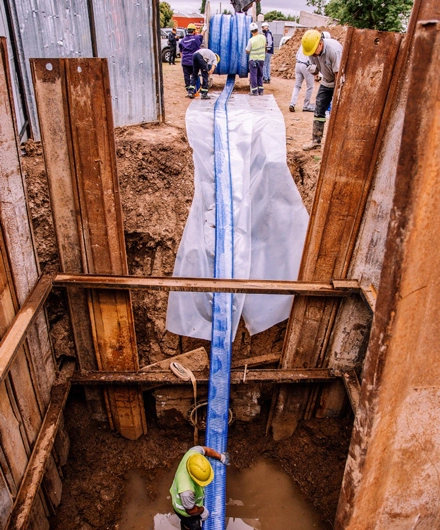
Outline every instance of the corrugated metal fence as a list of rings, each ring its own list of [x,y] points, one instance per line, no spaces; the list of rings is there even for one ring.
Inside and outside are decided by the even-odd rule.
[[[30,123],[33,138],[39,141],[40,135],[29,63],[29,58],[44,58],[99,57],[108,59],[111,84],[113,113],[115,126],[129,125],[160,120],[163,114],[159,86],[159,72],[160,67],[157,31],[158,2],[154,0],[37,0],[1,0],[0,32],[7,38],[12,53],[10,57],[16,68],[15,90],[19,92],[24,103],[23,113],[17,113],[18,129],[22,129],[27,117]]]

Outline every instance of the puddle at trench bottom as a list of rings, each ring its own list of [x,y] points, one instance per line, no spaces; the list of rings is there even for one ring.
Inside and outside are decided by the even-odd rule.
[[[251,468],[239,471],[232,466],[228,466],[227,479],[226,530],[269,530],[281,528],[292,530],[330,530],[331,526],[322,522],[310,501],[303,495],[290,477],[271,461],[260,460]],[[177,459],[175,464],[168,473],[162,476],[155,486],[157,497],[153,502],[148,496],[146,483],[140,470],[132,470],[127,473],[121,518],[118,524],[118,530],[180,530],[179,520],[172,510],[169,490],[179,461]]]

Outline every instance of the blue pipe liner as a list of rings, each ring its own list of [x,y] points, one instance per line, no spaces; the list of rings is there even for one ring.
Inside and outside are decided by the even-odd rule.
[[[215,15],[210,22],[210,37],[209,48],[221,57],[218,70],[218,74],[228,74],[227,82],[214,107],[214,162],[216,215],[214,278],[234,278],[234,231],[232,181],[228,133],[228,122],[227,103],[234,87],[236,74],[245,77],[248,72],[248,61],[245,49],[249,33],[250,16],[238,14],[233,17],[229,15]],[[233,295],[229,293],[213,293],[212,332],[206,439],[206,444],[221,453],[227,450],[230,385],[230,375],[232,351],[232,307]],[[226,525],[225,509],[226,499],[226,468],[219,461],[213,461],[215,479],[206,489],[206,505],[211,515],[204,524],[204,530],[224,530]]]

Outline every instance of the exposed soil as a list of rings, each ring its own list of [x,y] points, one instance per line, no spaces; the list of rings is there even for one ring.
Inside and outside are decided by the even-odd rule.
[[[185,95],[180,62],[174,66],[163,64],[166,120],[164,124],[153,124],[119,128],[115,131],[117,160],[124,217],[129,273],[135,275],[171,275],[176,254],[193,196],[193,161],[186,135],[185,113],[190,101]],[[64,481],[62,502],[51,522],[51,528],[67,530],[116,529],[123,493],[124,475],[129,469],[142,468],[151,487],[151,501],[155,495],[155,478],[192,444],[193,431],[182,415],[175,415],[171,404],[168,416],[157,417],[154,403],[154,393],[146,396],[149,433],[136,441],[125,440],[106,426],[90,418],[82,393],[76,389],[71,394],[66,410],[66,424],[71,442],[69,461],[63,468]],[[333,521],[350,437],[352,418],[304,421],[290,439],[277,443],[265,431],[272,389],[270,385],[246,385],[249,389],[234,392],[231,397],[243,402],[242,421],[236,421],[230,428],[229,447],[234,465],[240,468],[248,466],[261,454],[277,459],[319,509],[326,520]],[[304,152],[301,147],[311,136],[313,113],[290,112],[288,108],[294,82],[291,75],[294,71],[295,42],[289,41],[273,59],[273,75],[271,83],[265,86],[266,94],[273,94],[285,118],[287,141],[287,163],[307,208],[311,210],[321,159],[321,152]],[[174,335],[165,330],[167,292],[132,292],[138,348],[141,367],[202,346],[209,352],[209,342]],[[40,145],[31,141],[25,145],[23,162],[38,254],[42,266],[57,266],[56,244],[52,225],[44,164]],[[251,338],[241,322],[233,348],[234,360],[281,351],[286,326],[284,322]],[[74,356],[73,341],[63,291],[52,293],[49,300],[49,316],[56,357]],[[225,84],[225,76],[215,76],[211,92],[219,92]],[[245,93],[249,90],[247,79],[238,79],[235,90]],[[250,400],[255,406],[246,415],[243,411]],[[191,390],[185,390],[180,397],[191,400]],[[305,86],[298,99],[300,109]],[[175,416],[172,425],[167,419]]]

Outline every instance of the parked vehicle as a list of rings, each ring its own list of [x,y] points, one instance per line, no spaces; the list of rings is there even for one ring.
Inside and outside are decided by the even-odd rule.
[[[172,32],[172,28],[161,28],[161,54],[162,62],[169,62],[169,56],[170,48],[168,42],[168,34]],[[177,34],[180,39],[184,37],[186,33],[184,29],[180,28],[177,28]],[[177,47],[177,57],[181,56]]]

